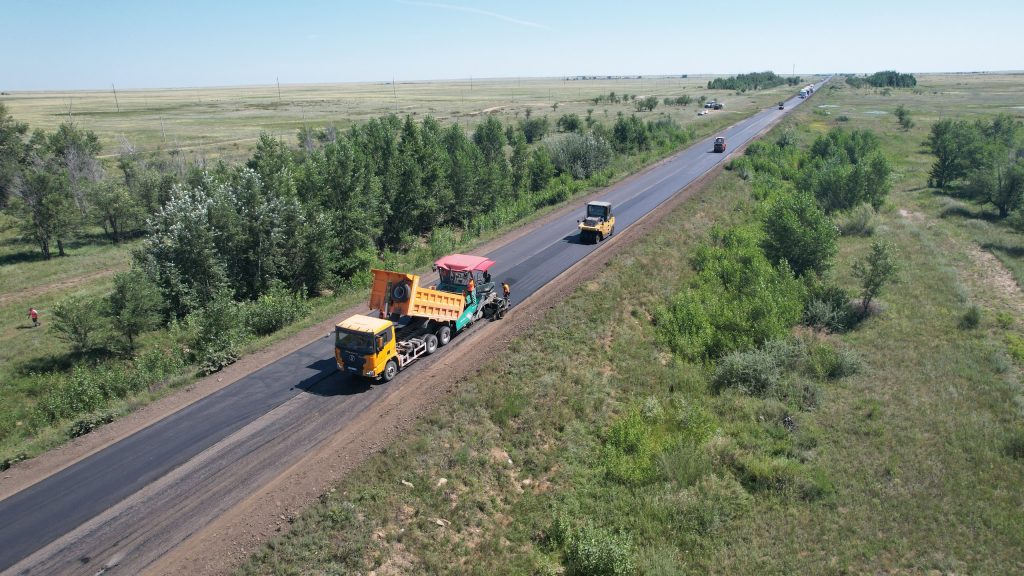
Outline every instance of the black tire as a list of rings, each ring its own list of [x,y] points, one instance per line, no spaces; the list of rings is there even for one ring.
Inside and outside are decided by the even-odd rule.
[[[500,319],[504,318],[506,312],[505,308],[499,308],[496,313],[495,317],[497,318],[495,319]]]
[[[443,347],[450,342],[452,334],[451,331],[451,327],[446,324],[441,326],[436,330],[435,334],[438,341],[438,345]]]
[[[388,382],[392,381],[398,373],[398,366],[396,360],[389,360],[386,365],[382,374],[381,375],[383,381]]]
[[[604,237],[605,236],[601,233],[598,233],[596,237],[596,242],[600,242],[603,241]]]
[[[424,337],[424,341],[426,346],[426,354],[429,355],[435,352],[439,345],[438,341],[438,337],[433,334],[428,334]]]
[[[392,300],[399,302],[405,302],[411,297],[411,288],[408,282],[401,282],[393,287],[391,294]]]

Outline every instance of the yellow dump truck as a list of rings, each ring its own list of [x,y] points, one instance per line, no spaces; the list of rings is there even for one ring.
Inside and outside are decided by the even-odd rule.
[[[612,212],[612,208],[610,202],[594,201],[587,204],[585,219],[577,220],[580,233],[580,238],[581,242],[588,243],[600,242],[605,238],[611,236],[614,232],[615,218]]]
[[[509,307],[509,297],[497,292],[488,270],[495,262],[483,257],[456,254],[445,257],[435,262],[434,268],[439,272],[439,283],[434,287],[423,287],[419,275],[374,269],[369,304],[371,311],[376,311],[378,317],[356,314],[336,324],[335,356],[339,370],[369,378],[390,381],[404,368],[422,356],[434,353],[438,347],[448,344],[452,337],[482,318],[501,319]]]

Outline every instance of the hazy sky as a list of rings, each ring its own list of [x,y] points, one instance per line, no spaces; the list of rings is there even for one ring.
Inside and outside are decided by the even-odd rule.
[[[334,82],[531,76],[732,73],[768,70],[803,73],[838,71],[871,72],[886,68],[910,72],[1024,69],[1024,0],[931,1],[865,0],[832,3],[827,0],[751,1],[628,0],[589,2],[526,0],[514,2],[451,0],[441,2],[410,0],[346,1],[180,0],[0,0],[0,90],[102,89],[114,82],[120,88],[204,86],[283,83]]]

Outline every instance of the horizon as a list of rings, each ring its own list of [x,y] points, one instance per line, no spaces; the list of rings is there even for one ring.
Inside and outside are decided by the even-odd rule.
[[[438,78],[379,80],[329,81],[319,82],[280,82],[210,85],[176,86],[122,87],[113,85],[118,92],[231,89],[236,88],[272,88],[277,86],[286,87],[345,85],[371,85],[451,83],[478,81],[509,81],[565,79],[569,81],[588,81],[592,78],[603,81],[620,79],[624,80],[635,79],[639,77],[655,79],[677,78],[683,76],[691,78],[706,77],[710,78],[727,77],[758,72],[773,72],[783,77],[789,77],[795,74],[781,73],[771,70],[752,70],[744,72],[715,73],[711,72],[688,74],[585,74],[562,76],[479,76],[456,78]],[[1024,75],[1024,69],[1012,69],[1010,70],[975,70],[919,71],[895,70],[899,72],[925,76],[932,75]],[[6,95],[25,94],[30,93],[111,92],[111,86],[101,87],[39,89],[5,89],[0,85],[0,90]],[[876,70],[868,72],[806,72],[795,76],[819,77],[855,75],[853,76],[866,76],[883,70]]]
[[[795,0],[781,10],[748,0],[731,3],[728,13],[705,10],[702,4],[652,0],[623,7],[609,3],[550,3],[528,0],[507,6],[487,1],[442,2],[393,0],[366,5],[307,0],[284,7],[267,0],[233,1],[209,4],[193,0],[141,4],[114,0],[96,6],[65,0],[40,0],[30,3],[0,0],[10,27],[0,39],[0,91],[37,92],[105,90],[112,84],[120,90],[135,90],[275,85],[335,84],[443,81],[447,79],[594,76],[730,75],[767,69],[783,75],[811,75],[808,71],[835,70],[864,73],[886,70],[923,74],[1016,70],[1020,65],[1015,56],[1024,52],[1024,38],[1015,27],[1024,17],[1024,6],[1009,0],[987,0],[969,5],[948,0],[898,3],[867,0],[853,9]]]

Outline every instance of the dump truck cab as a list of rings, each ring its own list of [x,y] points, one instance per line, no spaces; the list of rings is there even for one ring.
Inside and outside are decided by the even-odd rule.
[[[336,325],[335,355],[339,370],[371,378],[381,378],[388,382],[397,374],[399,367],[396,357],[396,345],[395,324],[389,320],[362,315],[354,315]]]
[[[713,148],[714,152],[719,153],[725,152],[727,147],[726,142],[724,137],[716,137],[714,141]]]
[[[611,236],[614,232],[615,218],[612,212],[611,202],[595,201],[587,204],[585,218],[577,221],[580,232],[580,241],[587,243],[600,242],[605,238]]]

